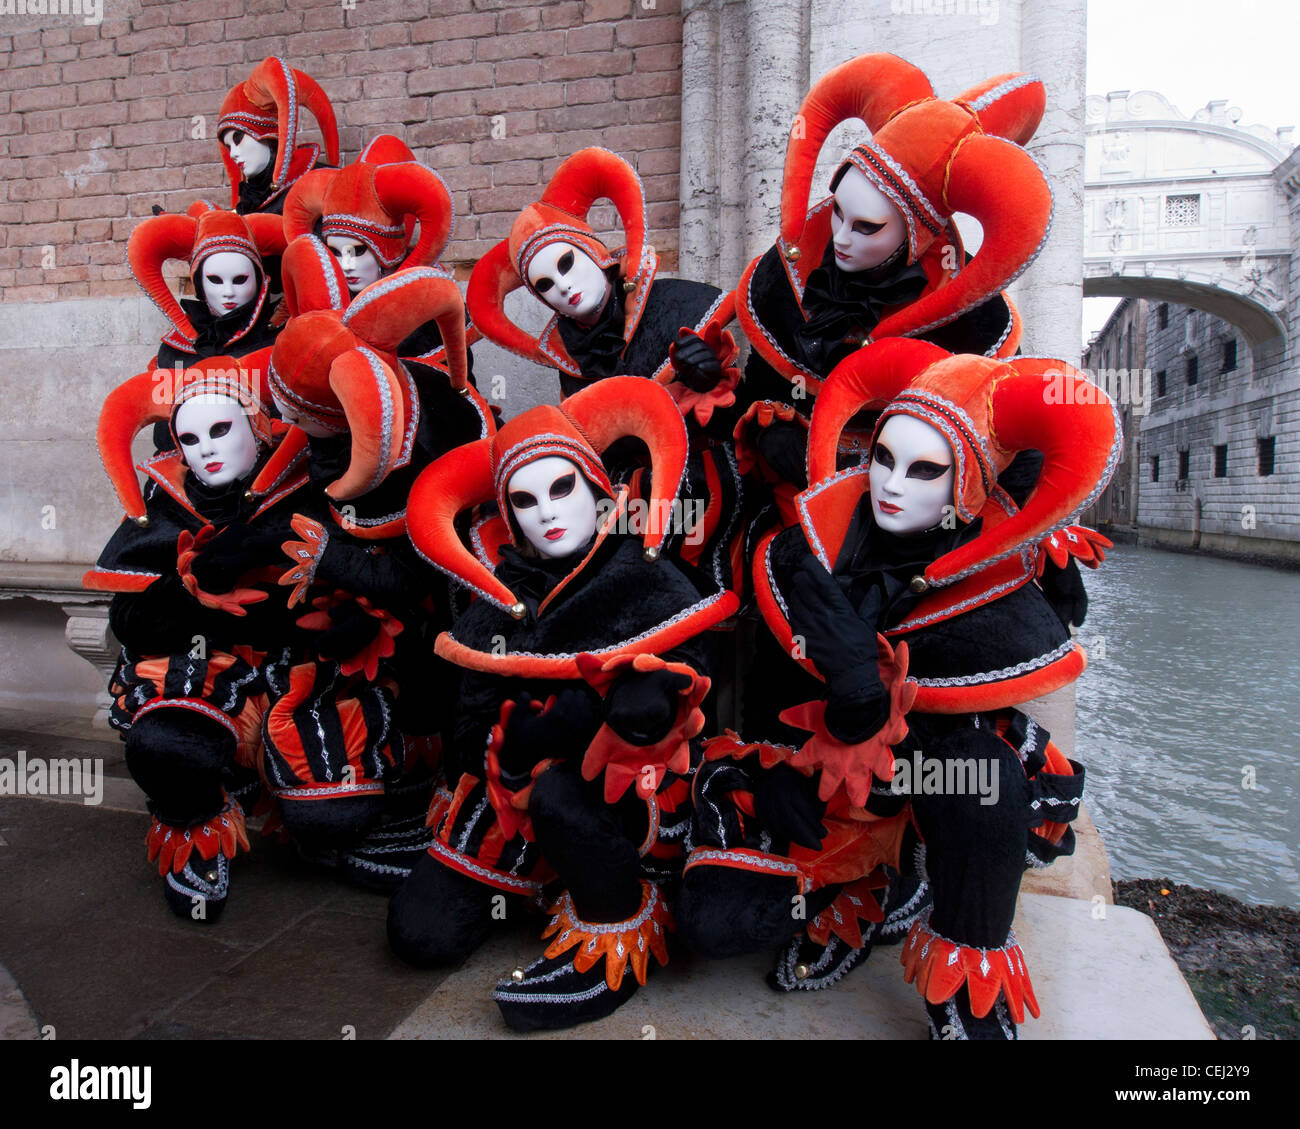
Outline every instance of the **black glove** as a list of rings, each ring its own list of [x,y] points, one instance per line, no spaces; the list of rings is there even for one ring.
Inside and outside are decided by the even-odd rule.
[[[878,680],[874,685],[854,686],[845,691],[832,682],[825,713],[826,727],[833,737],[846,744],[856,744],[866,740],[880,730],[888,720],[890,712],[890,698]]]
[[[1046,562],[1043,574],[1039,582],[1043,592],[1063,625],[1068,628],[1071,624],[1079,628],[1084,622],[1088,607],[1087,593],[1075,557],[1070,557],[1063,568],[1058,568],[1049,558]]]
[[[622,674],[609,690],[605,705],[605,720],[612,730],[624,740],[636,745],[653,745],[667,736],[677,716],[679,707],[679,692],[691,684],[691,679],[687,675],[666,670]]]
[[[273,535],[243,522],[234,522],[220,529],[192,562],[191,571],[200,588],[209,593],[216,594],[227,592],[234,588],[241,574],[257,564],[283,564],[283,555],[280,548],[283,536]]]
[[[822,823],[828,805],[818,798],[816,777],[806,776],[786,764],[778,763],[769,770],[758,770],[751,784],[755,813],[775,838],[781,838],[812,850],[819,850],[828,831]]]
[[[562,759],[585,752],[600,724],[591,695],[582,690],[565,690],[557,696],[555,703],[545,714],[537,714],[531,709],[532,696],[526,693],[519,695],[506,727],[503,743],[498,753],[503,777],[519,780],[528,776],[536,764],[545,759]]]
[[[377,637],[381,628],[380,619],[370,615],[353,599],[329,608],[330,626],[321,632],[316,642],[316,648],[321,657],[332,660],[345,660],[357,654]]]
[[[673,365],[677,379],[697,393],[707,392],[714,388],[722,377],[722,368],[718,357],[706,342],[692,330],[684,328],[679,331],[673,352]]]
[[[774,420],[771,425],[758,431],[754,441],[760,453],[769,466],[781,479],[802,489],[808,487],[806,465],[808,432],[800,425],[790,421]]]

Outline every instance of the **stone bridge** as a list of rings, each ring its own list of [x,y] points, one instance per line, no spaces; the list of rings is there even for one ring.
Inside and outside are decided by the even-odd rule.
[[[1291,126],[1280,130],[1240,124],[1241,112],[1224,101],[1211,102],[1189,118],[1154,91],[1120,92],[1086,98],[1084,295],[1144,298],[1203,309],[1239,327],[1252,346],[1287,334],[1286,313],[1293,242],[1287,201],[1297,190],[1294,162],[1286,160],[1292,148]]]

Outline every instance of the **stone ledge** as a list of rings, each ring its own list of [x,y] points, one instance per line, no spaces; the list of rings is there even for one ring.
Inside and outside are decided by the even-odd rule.
[[[610,1018],[568,1031],[517,1037],[506,1028],[490,995],[497,978],[541,955],[539,919],[490,940],[463,968],[452,973],[395,1029],[390,1038],[433,1039],[553,1038],[558,1039],[927,1039],[927,1018],[914,986],[904,984],[897,945],[879,949],[831,990],[777,994],[762,979],[772,964],[767,955],[712,962],[686,956],[652,973],[647,986]],[[1211,1039],[1215,1038],[1150,917],[1128,908],[1105,906],[1100,919],[1092,902],[1023,893],[1014,926],[1026,956],[1043,1018],[1027,1017],[1019,1032],[1023,1039]]]

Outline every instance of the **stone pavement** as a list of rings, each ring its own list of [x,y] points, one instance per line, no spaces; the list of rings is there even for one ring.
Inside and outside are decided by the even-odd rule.
[[[232,895],[220,922],[208,928],[176,919],[164,905],[157,873],[145,862],[143,844],[147,822],[142,795],[128,776],[118,742],[0,730],[0,757],[98,757],[105,765],[104,803],[94,808],[74,798],[0,797],[0,1038],[35,1038],[48,1025],[56,1038],[493,1038],[509,1036],[490,997],[496,978],[540,955],[540,917],[506,928],[460,970],[418,971],[404,965],[386,950],[384,897],[345,886],[301,863],[291,849],[262,840],[232,868]],[[1026,891],[1015,924],[1028,959],[1044,1018],[1021,1027],[1025,1038],[1213,1038],[1150,918],[1134,910]],[[763,984],[769,957],[715,963],[686,957],[653,974],[648,987],[610,1019],[558,1035],[564,1038],[926,1038],[925,1017],[914,988],[903,983],[897,948],[884,948],[829,992],[777,994]],[[1104,853],[1095,838],[1067,874],[1036,875],[1032,889],[1106,890]]]

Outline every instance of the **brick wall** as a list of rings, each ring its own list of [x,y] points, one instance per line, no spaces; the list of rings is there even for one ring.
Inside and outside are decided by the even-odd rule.
[[[350,161],[377,132],[394,132],[447,181],[456,201],[457,226],[444,260],[461,277],[500,238],[565,156],[585,146],[603,145],[627,156],[645,181],[650,241],[668,271],[677,267],[681,32],[680,0],[358,0],[350,10],[340,0],[103,0],[103,23],[87,27],[79,15],[0,18],[0,299],[22,301],[135,294],[123,257],[127,236],[154,203],[178,212],[202,196],[227,205],[229,196],[213,132],[221,99],[263,57],[277,53],[318,81],[332,100],[339,121],[343,161]],[[591,215],[598,232],[616,229],[614,210],[606,204]],[[304,140],[319,140],[310,117]]]

